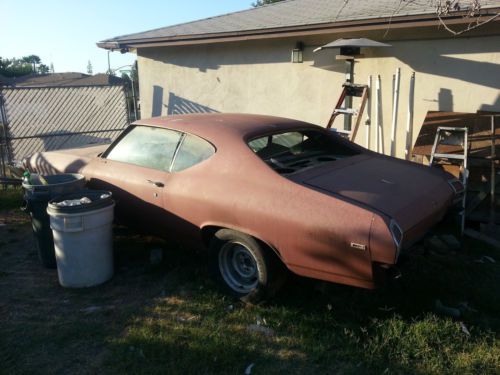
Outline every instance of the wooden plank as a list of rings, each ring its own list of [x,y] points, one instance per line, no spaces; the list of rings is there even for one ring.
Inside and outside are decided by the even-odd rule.
[[[486,243],[498,249],[500,249],[500,241],[496,240],[496,239],[472,229],[468,228],[469,229],[465,229],[464,234],[469,237]]]

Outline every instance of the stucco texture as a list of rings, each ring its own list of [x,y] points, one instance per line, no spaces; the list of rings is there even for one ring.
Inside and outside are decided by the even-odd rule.
[[[341,91],[341,86],[345,79],[344,62],[336,60],[334,50],[313,53],[313,49],[326,41],[324,36],[320,39],[310,38],[305,41],[304,62],[297,64],[290,63],[291,52],[298,40],[288,39],[138,49],[142,118],[169,114],[205,112],[234,112],[266,114],[294,118],[325,126]],[[392,47],[365,51],[365,58],[357,60],[355,68],[355,83],[366,83],[372,75],[370,148],[375,150],[375,81],[378,74],[381,79],[381,91],[383,143],[379,150],[389,155],[391,148],[390,142],[393,100],[392,96],[393,78],[397,68],[401,68],[401,77],[395,150],[398,157],[405,157],[407,113],[411,73],[415,72],[414,124],[411,138],[413,143],[428,110],[471,112],[479,110],[500,111],[500,36],[471,37],[471,38],[389,41]],[[366,147],[364,118],[355,141]],[[342,116],[336,120],[334,127],[343,128]]]

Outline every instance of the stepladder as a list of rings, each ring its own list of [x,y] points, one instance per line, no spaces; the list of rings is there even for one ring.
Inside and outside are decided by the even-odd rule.
[[[352,142],[355,139],[368,98],[369,94],[369,89],[368,85],[356,84],[347,82],[342,85],[342,91],[328,122],[326,128],[330,130],[335,120],[340,115],[356,117],[354,128],[345,130],[350,130],[349,138]],[[356,108],[342,107],[348,97],[361,97],[360,105]]]
[[[460,193],[456,201],[458,209],[458,213],[460,220],[460,230],[463,235],[465,227],[466,197],[467,185],[469,172],[468,169],[468,151],[469,147],[468,136],[468,127],[438,127],[431,152],[429,165],[434,166],[446,164],[459,165],[459,178],[462,184],[462,191],[455,191]],[[460,190],[460,187],[456,187],[452,185],[455,190]]]

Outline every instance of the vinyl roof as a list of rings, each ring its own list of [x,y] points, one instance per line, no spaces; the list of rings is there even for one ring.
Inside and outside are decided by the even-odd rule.
[[[365,20],[390,19],[407,16],[435,15],[435,8],[430,0],[417,0],[411,1],[389,0],[286,0],[264,6],[195,21],[117,37],[105,40],[97,44],[102,48],[119,48],[123,45],[141,42],[150,42],[167,39],[187,37],[242,33],[254,31],[269,32],[281,28],[287,28]],[[489,8],[500,7],[500,0],[481,0],[483,12]],[[463,0],[464,5],[469,3]]]

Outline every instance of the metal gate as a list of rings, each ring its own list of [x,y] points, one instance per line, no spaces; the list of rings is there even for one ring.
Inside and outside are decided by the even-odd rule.
[[[76,147],[90,144],[109,143],[129,124],[126,87],[122,86],[83,86],[61,87],[28,87],[6,88],[0,89],[0,152],[1,174],[5,175],[6,164],[19,164],[23,158],[37,152]]]

